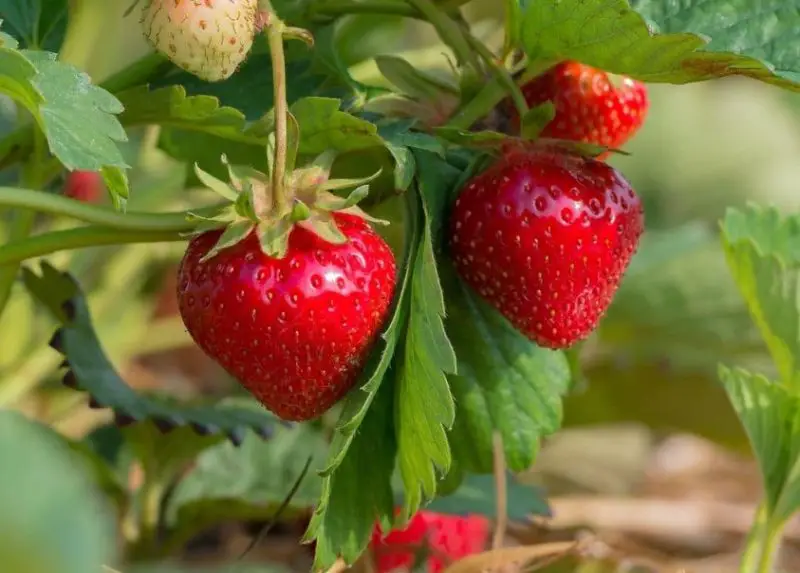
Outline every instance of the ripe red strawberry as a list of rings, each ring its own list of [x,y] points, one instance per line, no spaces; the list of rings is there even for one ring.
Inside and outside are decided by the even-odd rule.
[[[63,194],[68,197],[82,201],[92,203],[99,201],[104,190],[104,182],[100,173],[93,171],[82,171],[78,170],[69,173],[66,178],[63,189]]]
[[[565,348],[591,333],[606,310],[637,247],[643,228],[643,212],[639,198],[620,173],[601,161],[554,151],[527,151],[518,149],[506,153],[488,169],[468,182],[457,199],[452,215],[450,233],[451,254],[456,268],[462,279],[498,310],[520,331],[542,347]]]
[[[199,346],[236,378],[267,408],[285,420],[307,420],[316,418],[342,398],[355,383],[389,309],[396,280],[396,266],[392,252],[380,236],[361,218],[339,212],[331,214],[348,242],[341,244],[329,243],[305,228],[296,225],[291,231],[285,258],[273,258],[263,252],[255,232],[235,245],[223,249],[205,262],[200,262],[220,237],[220,231],[208,231],[192,239],[179,268],[178,285],[179,311],[190,334]]]
[[[552,100],[556,110],[556,115],[540,134],[541,136],[595,144],[618,149],[633,136],[642,125],[647,114],[649,103],[646,85],[640,82],[624,76],[617,76],[615,81],[604,71],[573,61],[566,61],[555,66],[522,87],[522,91],[528,104],[533,107]]]
[[[143,8],[141,21],[146,36],[155,48],[164,54],[179,67],[209,82],[221,81],[231,76],[250,51],[258,25],[258,0],[149,0]]]
[[[378,573],[385,573],[398,569],[411,570],[419,553],[429,555],[426,565],[428,573],[438,573],[451,562],[484,550],[489,536],[489,521],[482,515],[458,516],[448,515],[422,510],[415,514],[404,529],[391,531],[384,537],[379,527],[374,529],[370,546]]]

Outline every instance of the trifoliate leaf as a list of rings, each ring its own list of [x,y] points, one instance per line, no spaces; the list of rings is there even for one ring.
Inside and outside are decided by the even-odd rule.
[[[729,209],[722,224],[723,243],[729,267],[778,369],[782,382],[791,388],[800,389],[800,216],[783,217],[777,209],[751,206],[743,210]]]
[[[239,444],[250,429],[266,439],[271,433],[276,420],[265,411],[256,411],[250,408],[214,406],[202,404],[178,404],[175,400],[139,394],[124,382],[107,357],[94,330],[87,302],[77,283],[70,275],[60,272],[45,262],[41,264],[41,276],[27,268],[23,268],[23,279],[31,294],[47,308],[58,310],[54,314],[62,323],[51,339],[50,345],[64,356],[66,369],[63,381],[66,386],[89,393],[91,407],[113,409],[116,422],[122,426],[151,421],[163,434],[180,427],[190,428],[200,436],[215,435],[226,436],[234,443]]]

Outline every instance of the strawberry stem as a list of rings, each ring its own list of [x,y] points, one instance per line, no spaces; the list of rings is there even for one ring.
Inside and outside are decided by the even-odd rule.
[[[283,44],[284,24],[276,15],[274,11],[270,10],[267,23],[267,33],[271,56],[274,94],[275,142],[272,181],[272,204],[275,214],[279,216],[284,212],[287,204],[286,192],[284,187],[287,155],[287,120],[288,108],[286,90],[285,56]]]

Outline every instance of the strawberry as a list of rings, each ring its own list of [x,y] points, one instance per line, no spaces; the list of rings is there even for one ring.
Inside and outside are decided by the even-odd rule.
[[[542,347],[564,348],[589,335],[605,312],[636,249],[643,230],[643,210],[638,196],[619,172],[601,161],[551,150],[519,149],[507,151],[485,171],[467,182],[455,204],[451,219],[449,242],[455,267],[462,279],[498,310],[521,332]]]
[[[404,529],[391,531],[384,537],[378,525],[373,532],[370,547],[378,573],[384,573],[399,569],[412,570],[418,555],[427,555],[426,568],[430,573],[438,573],[451,562],[484,550],[489,536],[489,520],[482,515],[458,516],[442,514],[424,510],[415,514]]]
[[[544,128],[539,136],[594,144],[612,148],[619,148],[633,136],[643,124],[648,111],[649,103],[646,85],[640,82],[624,76],[618,76],[614,79],[604,71],[573,61],[566,61],[555,66],[522,87],[523,94],[529,106],[534,107],[552,100],[556,111],[555,117]],[[514,121],[519,122],[515,115]]]
[[[259,25],[258,0],[149,0],[143,8],[141,20],[145,35],[156,50],[162,52],[176,65],[206,81],[213,82],[224,80],[231,76],[250,51]]]
[[[396,266],[392,252],[380,236],[361,218],[338,212],[331,215],[348,242],[336,244],[324,240],[304,227],[293,227],[288,237],[288,249],[282,258],[265,254],[255,232],[233,245],[204,260],[220,237],[220,230],[207,231],[192,239],[180,265],[178,276],[179,311],[190,334],[199,346],[240,382],[267,408],[283,419],[296,421],[316,418],[342,398],[355,383],[389,309],[396,280]]]
[[[93,171],[83,171],[79,170],[68,173],[63,188],[63,194],[68,197],[82,201],[92,203],[99,201],[104,189],[104,182],[100,173]]]

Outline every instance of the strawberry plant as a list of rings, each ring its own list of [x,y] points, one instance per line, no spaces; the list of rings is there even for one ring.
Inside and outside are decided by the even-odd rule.
[[[800,505],[795,475],[800,463],[798,293],[800,219],[775,207],[731,206],[721,222],[721,238],[706,225],[662,226],[663,205],[626,175],[627,149],[642,126],[656,118],[649,93],[661,84],[693,84],[733,76],[792,92],[800,89],[793,32],[800,24],[797,7],[748,1],[508,0],[487,15],[467,0],[145,0],[129,3],[94,0],[0,1],[0,95],[0,458],[0,522],[10,533],[0,544],[0,563],[19,572],[181,571],[176,561],[195,537],[224,522],[302,520],[315,571],[356,565],[440,571],[458,560],[471,570],[522,565],[544,553],[523,546],[500,558],[504,521],[550,512],[543,492],[512,478],[534,466],[543,441],[565,424],[634,417],[612,411],[636,391],[656,405],[654,363],[667,356],[676,370],[705,379],[716,369],[763,473],[765,497],[741,558],[741,572],[772,572],[783,529]],[[182,397],[163,371],[155,388],[130,383],[146,358],[189,348],[198,376],[235,382],[226,395]],[[712,435],[698,384],[696,419],[683,419],[687,396],[652,426],[681,427]],[[618,384],[634,378],[635,385],[592,401],[606,387],[592,380],[603,373]],[[64,420],[91,415],[90,432],[69,433]],[[634,364],[627,370],[609,365],[621,357]],[[507,495],[492,498],[493,471],[498,485]],[[493,552],[484,555],[494,526]],[[717,439],[736,440],[736,428]]]

